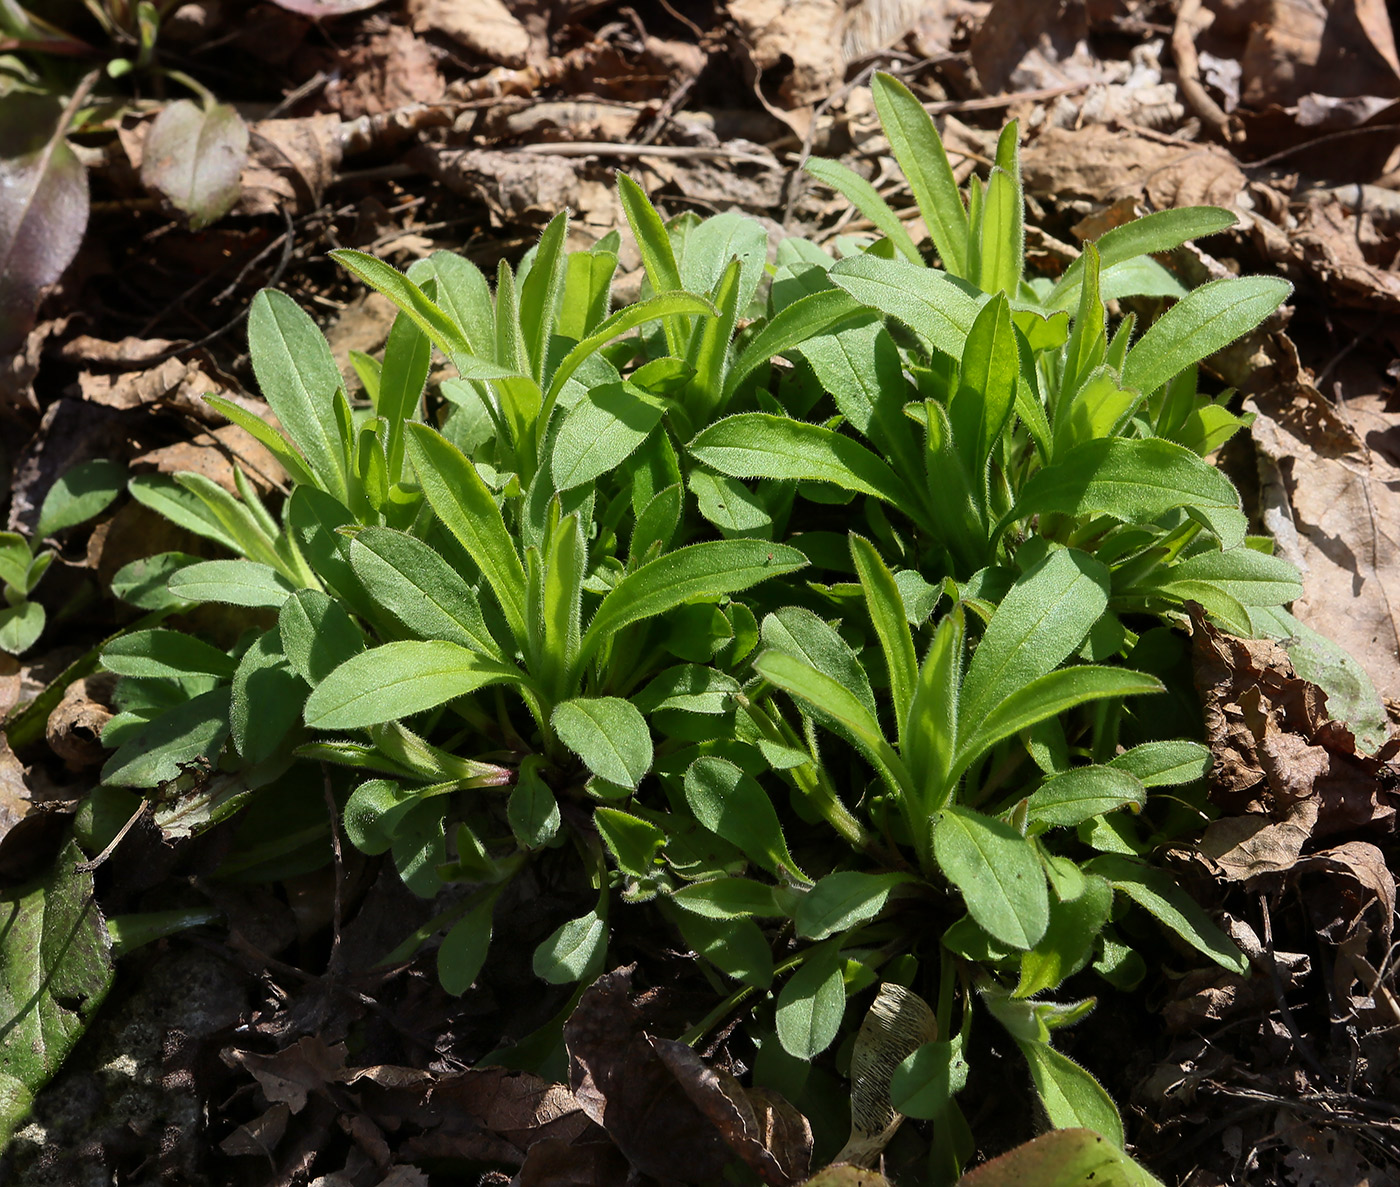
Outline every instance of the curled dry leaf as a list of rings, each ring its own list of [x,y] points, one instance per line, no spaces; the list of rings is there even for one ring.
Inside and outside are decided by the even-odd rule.
[[[240,196],[240,178],[248,156],[249,135],[246,123],[229,104],[199,104],[186,99],[170,103],[156,116],[145,139],[142,152],[141,183],[161,195],[188,218],[192,229],[203,229],[228,212]]]
[[[1267,491],[1277,491],[1270,514],[1281,551],[1300,566],[1303,574],[1303,596],[1294,603],[1293,612],[1303,623],[1325,633],[1358,660],[1382,697],[1400,698],[1400,641],[1394,607],[1400,603],[1400,553],[1393,542],[1400,538],[1400,469],[1383,448],[1393,424],[1381,396],[1353,396],[1341,407],[1326,399],[1300,364],[1291,342],[1281,334],[1273,339],[1279,371],[1274,381],[1245,405],[1257,415],[1251,428]]]
[[[71,684],[47,720],[46,739],[51,750],[64,761],[69,770],[77,771],[101,764],[106,754],[101,743],[101,731],[113,716],[106,699],[110,695],[112,680],[101,675],[80,679]]]
[[[572,163],[551,155],[451,148],[426,143],[411,150],[406,159],[453,192],[485,202],[495,222],[544,222],[565,207],[578,209],[582,183]]]
[[[750,1094],[729,1075],[706,1066],[686,1045],[646,1034],[630,988],[633,965],[601,976],[583,995],[564,1029],[574,1096],[587,1115],[602,1126],[636,1172],[689,1185],[717,1180],[730,1164],[740,1159],[772,1187],[788,1187],[805,1175],[811,1151],[811,1132],[804,1118],[776,1093]]]
[[[518,68],[525,65],[531,46],[531,35],[502,0],[409,0],[408,8],[415,32],[439,32],[458,42],[466,48],[501,65]]]
[[[791,64],[778,88],[778,98],[787,110],[807,108],[819,102],[842,84],[846,61],[843,46],[845,27],[845,6],[838,0],[729,0],[727,7],[750,51],[754,65],[760,73]]]
[[[342,157],[342,121],[334,114],[321,114],[297,119],[272,119],[257,121],[249,129],[250,157],[240,180],[239,212],[248,215],[289,213],[302,214],[319,206],[326,188],[334,179]]]
[[[64,137],[65,127],[54,123],[52,111],[43,119],[43,108],[31,102],[36,96],[10,95],[0,107],[0,194],[0,278],[0,357],[7,356],[24,346],[41,290],[57,281],[76,255],[87,225],[89,202],[86,172]],[[38,127],[53,129],[37,146],[32,143],[31,131],[40,116]]]
[[[1391,740],[1373,757],[1358,752],[1353,732],[1327,715],[1325,694],[1316,685],[1298,678],[1285,650],[1269,640],[1240,640],[1217,630],[1197,611],[1193,616],[1193,649],[1196,685],[1203,703],[1207,741],[1214,759],[1209,777],[1212,800],[1227,814],[1259,817],[1270,823],[1289,822],[1306,829],[1313,838],[1359,829],[1385,833],[1394,832],[1400,775],[1389,760],[1400,747],[1400,740]],[[1273,850],[1265,865],[1287,852],[1284,836],[1269,837]],[[1230,857],[1236,869],[1250,869],[1253,859],[1247,851]],[[1223,855],[1230,847],[1215,846]]]

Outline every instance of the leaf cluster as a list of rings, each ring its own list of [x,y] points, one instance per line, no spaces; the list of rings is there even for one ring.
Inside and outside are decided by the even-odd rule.
[[[1100,1085],[1049,1042],[1094,1005],[1049,997],[1079,972],[1124,987],[1142,975],[1137,909],[1222,967],[1243,970],[1243,955],[1150,856],[1199,807],[1208,754],[1194,737],[1176,625],[1191,601],[1232,632],[1287,628],[1298,574],[1248,533],[1237,491],[1205,458],[1245,421],[1197,386],[1197,364],[1269,316],[1289,292],[1283,281],[1240,277],[1185,292],[1155,256],[1233,221],[1212,207],[1162,213],[1108,233],[1056,281],[1026,279],[1015,124],[1003,134],[990,176],[959,192],[932,122],[901,83],[877,76],[876,104],[944,267],[933,268],[867,183],[834,162],[810,163],[884,233],[838,259],[805,239],[770,246],[760,225],[736,213],[665,220],[626,176],[618,191],[646,273],[639,300],[613,308],[618,235],[570,252],[567,214],[556,216],[523,261],[488,278],[465,258],[442,251],[402,272],[353,250],[335,258],[399,308],[382,359],[354,357],[361,395],[353,398],[312,320],[279,292],[259,294],[248,317],[251,362],[279,429],[225,399],[210,402],[265,444],[288,473],[291,495],[270,509],[240,473],[235,495],[193,474],[132,479],[131,495],[237,559],[159,554],[119,574],[118,593],[151,612],[222,602],[245,628],[231,649],[166,626],[133,631],[107,645],[101,661],[122,678],[103,784],[149,797],[168,833],[197,832],[248,806],[228,867],[270,878],[320,860],[321,769],[328,772],[353,846],[391,861],[408,889],[445,907],[385,960],[434,942],[441,984],[462,994],[483,974],[502,891],[531,864],[566,863],[577,872],[578,908],[534,949],[533,970],[548,985],[586,983],[604,968],[619,910],[653,911],[697,956],[720,999],[710,1022],[747,1007],[762,1079],[801,1095],[797,1068],[838,1042],[850,1000],[878,981],[914,986],[936,1003],[937,1037],[902,1061],[893,1082],[895,1108],[960,1135],[965,1042],[978,1000],[1021,1049],[1050,1121],[1123,1139],[1118,1113]],[[1140,336],[1132,313],[1111,324],[1107,302],[1136,297],[1175,300]],[[435,352],[456,375],[430,384]]]

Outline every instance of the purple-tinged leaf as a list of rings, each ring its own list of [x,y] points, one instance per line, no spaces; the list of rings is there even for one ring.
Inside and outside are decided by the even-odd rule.
[[[63,116],[45,143],[14,148],[20,129],[0,128],[11,153],[0,158],[0,356],[18,349],[33,322],[35,308],[42,289],[58,280],[76,254],[86,229],[89,206],[86,172],[63,136],[68,118]],[[4,123],[21,118],[20,96],[11,96]]]
[[[166,106],[153,122],[144,145],[141,172],[142,183],[163,196],[189,218],[191,228],[198,230],[224,216],[240,195],[240,177],[248,156],[249,134],[246,124],[233,108],[225,104],[201,105],[189,100],[179,100]]]
[[[328,18],[365,10],[380,4],[384,0],[273,0],[274,3],[286,10],[314,19]]]

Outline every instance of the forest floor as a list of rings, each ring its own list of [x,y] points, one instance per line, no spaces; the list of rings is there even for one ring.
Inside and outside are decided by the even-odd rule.
[[[445,247],[488,269],[519,256],[558,209],[572,209],[571,246],[586,246],[623,223],[613,178],[626,170],[668,215],[742,209],[772,232],[827,242],[872,231],[856,211],[799,169],[808,154],[839,158],[867,177],[924,241],[911,194],[891,159],[866,85],[875,69],[897,73],[934,113],[960,178],[987,166],[1004,122],[1020,121],[1031,271],[1056,276],[1089,240],[1141,212],[1210,203],[1236,212],[1238,227],[1174,254],[1170,266],[1189,284],[1231,274],[1279,273],[1296,286],[1284,313],[1206,369],[1256,419],[1221,457],[1257,522],[1305,575],[1295,614],[1358,658],[1394,719],[1400,719],[1400,67],[1384,0],[661,0],[628,6],[607,0],[206,0],[166,6],[149,68],[132,36],[135,6],[107,0],[108,30],[78,1],[44,5],[44,53],[0,21],[1,156],[30,143],[36,110],[104,60],[126,54],[137,68],[92,92],[109,97],[33,195],[42,251],[14,251],[15,195],[0,188],[0,236],[9,258],[1,316],[0,499],[11,530],[30,532],[54,478],[88,459],[113,458],[135,472],[193,470],[231,487],[231,459],[272,482],[273,458],[201,402],[206,393],[255,396],[243,319],[255,292],[276,286],[315,316],[354,390],[349,352],[381,350],[395,310],[328,260],[331,248],[357,247],[401,267]],[[357,857],[266,882],[209,883],[222,830],[172,844],[140,824],[96,875],[106,913],[158,908],[171,885],[203,885],[223,922],[147,946],[120,967],[116,987],[0,1163],[10,1184],[185,1183],[378,1187],[475,1182],[462,1165],[495,1166],[481,1182],[508,1183],[531,1144],[557,1142],[560,1165],[528,1183],[604,1184],[571,1142],[582,1118],[570,1089],[467,1068],[519,1024],[530,990],[528,954],[497,972],[493,990],[454,1000],[419,965],[365,972],[423,912],[392,875]],[[1271,735],[1250,753],[1312,813],[1280,813],[1248,834],[1219,830],[1176,858],[1204,903],[1227,912],[1269,973],[1246,982],[1207,970],[1154,977],[1132,993],[1107,994],[1070,1049],[1121,1102],[1133,1152],[1167,1184],[1400,1185],[1400,1016],[1393,935],[1397,766],[1337,749],[1312,729],[1294,673],[1264,646],[1230,650],[1197,680],[1208,707],[1263,687]],[[19,661],[0,654],[0,718],[17,715],[74,660],[131,617],[103,591],[128,560],[190,542],[140,504],[125,501],[90,530],[69,534],[43,590],[50,625]],[[9,884],[43,867],[101,766],[102,688],[79,681],[39,735],[0,741],[0,876]],[[1015,1062],[991,1050],[964,1106],[1007,1147],[1036,1131]],[[188,93],[187,78],[238,113],[199,132],[228,151],[194,158],[191,137],[156,131],[159,113]],[[684,954],[640,935],[625,941],[649,985],[680,984]],[[650,1003],[655,1026],[691,1008],[681,993]],[[624,235],[619,289],[639,283],[639,259]],[[705,1058],[741,1065],[719,1036]]]

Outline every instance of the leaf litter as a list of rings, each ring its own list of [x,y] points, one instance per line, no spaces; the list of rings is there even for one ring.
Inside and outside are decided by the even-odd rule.
[[[619,223],[610,177],[625,166],[674,213],[738,206],[792,232],[833,239],[871,229],[793,171],[805,151],[844,157],[923,235],[859,83],[870,64],[904,69],[940,119],[963,176],[990,156],[1004,115],[1026,125],[1025,182],[1047,276],[1127,212],[1213,202],[1238,211],[1241,227],[1160,261],[1185,280],[1272,268],[1300,285],[1293,318],[1205,368],[1246,395],[1254,451],[1221,462],[1249,480],[1259,521],[1305,573],[1297,620],[1337,640],[1365,669],[1343,681],[1296,636],[1246,644],[1197,621],[1193,646],[1214,768],[1199,843],[1173,855],[1197,874],[1200,897],[1226,906],[1255,972],[1159,987],[1172,1029],[1208,1038],[1161,1038],[1141,1076],[1139,1149],[1187,1172],[1178,1138],[1192,1133],[1197,1186],[1216,1181],[1375,1182],[1394,1161],[1394,1070],[1383,1039],[1398,1022],[1391,945],[1397,750],[1366,686],[1400,705],[1394,358],[1395,261],[1400,255],[1400,73],[1386,7],[1375,1],[1040,5],[1016,0],[775,4],[731,0],[714,14],[472,0],[278,0],[239,26],[212,4],[182,5],[169,28],[203,68],[223,43],[248,67],[248,83],[211,71],[207,84],[241,113],[167,147],[156,126],[212,108],[183,99],[101,118],[78,133],[50,119],[43,144],[4,147],[0,255],[7,260],[0,462],[9,476],[11,523],[32,519],[50,484],[85,447],[159,469],[200,468],[230,487],[235,462],[252,475],[271,468],[246,439],[214,430],[199,397],[251,386],[238,323],[255,288],[281,283],[333,325],[362,299],[320,261],[331,245],[387,251],[399,262],[460,245],[485,265],[515,254],[560,205],[576,208],[575,234],[595,239]],[[412,961],[348,985],[330,979],[314,939],[332,925],[330,871],[286,876],[304,918],[301,933],[250,888],[218,891],[229,918],[244,921],[225,957],[263,998],[202,1043],[223,1070],[191,1081],[214,1105],[209,1129],[242,1182],[419,1183],[415,1158],[463,1157],[508,1167],[483,1182],[602,1183],[692,1175],[737,1159],[765,1182],[801,1182],[811,1134],[795,1106],[741,1087],[750,1053],[720,1037],[700,1057],[662,1037],[677,1028],[648,1021],[648,988],[695,976],[671,937],[641,953],[637,970],[609,973],[570,1008],[572,1041],[558,1081],[473,1065],[489,1048]],[[88,789],[95,777],[84,739],[112,708],[102,688],[71,678],[32,740],[0,765],[11,816],[33,815],[25,784]],[[75,591],[153,523],[121,510],[63,542]],[[366,872],[344,869],[346,943],[395,913]],[[170,860],[143,869],[119,848],[97,883],[102,904],[134,904]],[[130,1174],[140,1158],[106,1132],[89,1163]],[[528,1033],[503,982],[486,1014],[505,1033]],[[65,664],[4,675],[22,703]],[[178,851],[198,880],[215,867],[211,839]],[[375,1044],[351,1058],[344,1035],[366,1019]],[[878,1182],[873,1171],[827,1170],[813,1182]],[[638,1125],[642,1086],[666,1125]],[[32,1149],[9,1164],[30,1177],[43,1158]],[[383,340],[373,328],[346,339],[373,352]],[[90,643],[114,624],[78,619]]]

